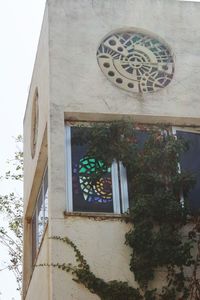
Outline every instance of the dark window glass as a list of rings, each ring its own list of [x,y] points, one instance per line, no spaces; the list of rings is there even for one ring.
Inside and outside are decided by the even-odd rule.
[[[145,131],[139,130],[135,132],[136,141],[139,149],[142,150],[144,147],[144,145],[147,141],[149,137],[149,135],[148,131]]]
[[[181,158],[180,162],[181,168],[182,170],[189,171],[196,176],[197,182],[195,186],[189,195],[190,208],[194,213],[200,210],[200,135],[197,133],[193,133],[180,131],[176,131],[176,135],[179,137],[183,138],[187,141],[189,142],[189,150],[182,155]]]
[[[88,156],[87,151],[88,147],[87,142],[83,143],[79,143],[77,137],[88,131],[88,135],[90,128],[83,128],[71,127],[72,143],[72,175],[73,197],[73,211],[98,212],[113,212],[112,184],[111,175],[111,168],[107,168],[104,162],[100,160],[98,160],[94,157]],[[100,170],[102,176],[97,176]]]

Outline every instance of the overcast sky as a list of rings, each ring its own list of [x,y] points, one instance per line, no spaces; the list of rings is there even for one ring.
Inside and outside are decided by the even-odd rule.
[[[13,153],[12,140],[11,136],[15,136],[22,132],[22,128],[23,116],[28,93],[38,40],[44,8],[45,0],[0,0],[0,35],[1,39],[0,56],[0,84],[1,98],[0,121],[0,139],[1,137],[0,166]]]
[[[22,132],[23,118],[31,77],[41,25],[44,10],[45,0],[0,0],[0,35],[1,39],[0,48],[0,96],[1,100],[0,117],[0,138],[1,142],[0,151],[0,176],[4,173],[5,161],[12,156],[15,150],[15,143],[13,138]],[[0,300],[20,299],[20,295],[15,292],[16,287],[14,279],[11,272],[4,271],[0,273]],[[5,258],[5,254],[0,248],[0,269],[2,265],[1,262]],[[0,194],[4,188],[0,181]]]

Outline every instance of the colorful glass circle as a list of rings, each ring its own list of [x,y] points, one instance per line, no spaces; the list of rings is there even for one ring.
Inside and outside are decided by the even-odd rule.
[[[97,52],[97,59],[100,67],[105,76],[113,83],[119,87],[127,91],[139,93],[148,93],[157,91],[167,86],[172,80],[174,72],[174,58],[169,46],[156,37],[151,34],[141,33],[135,30],[131,30],[127,31],[122,31],[116,32],[106,37],[100,45]]]
[[[79,176],[79,180],[84,199],[88,202],[104,203],[108,203],[112,201],[112,189],[111,172],[110,168],[107,167],[104,162],[93,157],[85,156],[79,160],[79,171],[78,169]]]

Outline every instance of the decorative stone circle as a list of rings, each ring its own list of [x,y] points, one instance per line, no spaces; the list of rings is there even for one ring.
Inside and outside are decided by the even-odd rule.
[[[138,93],[149,93],[157,91],[167,86],[172,80],[174,72],[174,61],[172,52],[167,44],[151,34],[141,33],[136,30],[120,30],[105,37],[98,49],[97,56],[98,63],[105,76],[113,83],[126,91]]]

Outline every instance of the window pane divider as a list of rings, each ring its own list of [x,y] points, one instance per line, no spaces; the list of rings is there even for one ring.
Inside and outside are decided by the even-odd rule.
[[[117,214],[119,214],[121,213],[120,204],[120,195],[119,190],[118,169],[118,165],[116,161],[117,160],[114,160],[111,167],[112,181],[112,186],[113,204],[113,212]]]
[[[122,213],[124,213],[128,211],[129,207],[128,191],[127,176],[126,168],[124,166],[122,162],[119,162],[119,166],[120,180],[121,197],[122,199]]]
[[[68,212],[72,212],[73,210],[72,191],[72,162],[71,143],[71,127],[67,125],[66,128],[66,132],[65,136],[66,140],[66,177],[66,189],[67,187],[66,195],[67,199],[66,200],[66,208]]]

